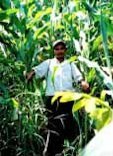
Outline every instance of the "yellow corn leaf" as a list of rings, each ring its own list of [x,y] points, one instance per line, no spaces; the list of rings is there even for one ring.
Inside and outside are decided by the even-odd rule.
[[[18,108],[19,107],[19,103],[13,98],[12,99],[12,103],[14,107],[14,108]]]
[[[56,92],[53,98],[52,99],[52,103],[51,101],[52,104],[60,97],[64,94],[66,93],[64,92]]]
[[[92,98],[87,99],[87,102],[85,106],[85,110],[88,114],[89,113],[95,110],[96,108],[96,98],[90,97]]]
[[[105,100],[106,94],[106,90],[103,90],[101,93],[100,99],[103,100]]]
[[[73,113],[77,111],[86,105],[89,101],[89,99],[85,98],[82,99],[74,103],[72,110]]]
[[[62,103],[64,102],[75,101],[80,99],[84,96],[82,94],[73,92],[65,92],[65,94],[63,94],[63,95],[60,99],[61,104]]]

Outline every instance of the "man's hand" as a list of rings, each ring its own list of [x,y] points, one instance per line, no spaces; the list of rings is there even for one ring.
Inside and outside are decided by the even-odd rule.
[[[32,80],[34,75],[35,75],[35,71],[33,69],[32,71],[26,74],[26,78],[28,83]]]
[[[82,80],[81,83],[81,87],[84,92],[89,93],[90,91],[90,87],[88,83],[84,80]]]

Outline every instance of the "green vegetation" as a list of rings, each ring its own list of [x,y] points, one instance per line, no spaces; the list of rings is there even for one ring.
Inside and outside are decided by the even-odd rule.
[[[95,130],[99,130],[111,121],[113,116],[112,105],[113,89],[112,74],[110,69],[113,64],[112,60],[113,56],[113,4],[112,0],[59,0],[5,0],[1,0],[0,7],[0,130],[0,155],[5,155],[9,152],[11,156],[32,156],[40,155],[41,148],[43,144],[43,138],[41,135],[41,130],[47,121],[45,114],[46,111],[44,107],[43,97],[44,95],[44,83],[40,83],[40,80],[34,80],[28,85],[25,78],[25,73],[31,70],[33,66],[38,64],[44,60],[53,57],[52,42],[57,39],[61,39],[65,40],[68,46],[67,57],[72,58],[68,61],[75,61],[85,78],[89,83],[91,87],[91,94],[85,94],[78,88],[79,92],[73,93],[60,93],[56,94],[55,98],[62,96],[61,100],[62,102],[74,100],[75,103],[72,110],[76,119],[79,119],[79,112],[83,111],[84,115],[83,122],[79,123],[79,127],[84,129],[85,132],[81,131],[80,141],[71,143],[65,141],[64,148],[65,146],[64,155],[68,155],[68,151],[71,150],[73,154],[79,151],[82,145],[82,141],[85,139],[86,144],[88,135],[87,133],[91,125]],[[102,66],[107,66],[110,76],[103,72]],[[54,81],[54,74],[52,80]],[[107,88],[110,91],[106,91]],[[85,108],[86,114],[84,111]]]

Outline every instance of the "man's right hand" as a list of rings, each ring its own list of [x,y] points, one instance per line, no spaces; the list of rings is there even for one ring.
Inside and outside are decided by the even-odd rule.
[[[26,78],[28,83],[31,81],[32,81],[34,74],[35,76],[35,71],[33,69],[32,71],[26,74]]]

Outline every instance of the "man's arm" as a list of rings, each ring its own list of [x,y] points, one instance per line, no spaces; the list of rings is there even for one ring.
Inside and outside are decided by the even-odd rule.
[[[36,78],[41,78],[45,77],[48,71],[50,60],[49,59],[44,61],[43,62],[36,66],[32,68],[32,70],[28,73],[26,75],[27,81],[29,82],[34,78],[32,77],[36,76]]]
[[[90,91],[90,87],[87,81],[84,80],[81,73],[77,67],[74,63],[71,63],[72,67],[72,71],[74,79],[80,86],[83,91],[87,93],[91,92]]]
[[[35,76],[35,72],[36,71],[32,70],[30,72],[26,74],[27,83],[28,82],[30,82],[33,78]]]

